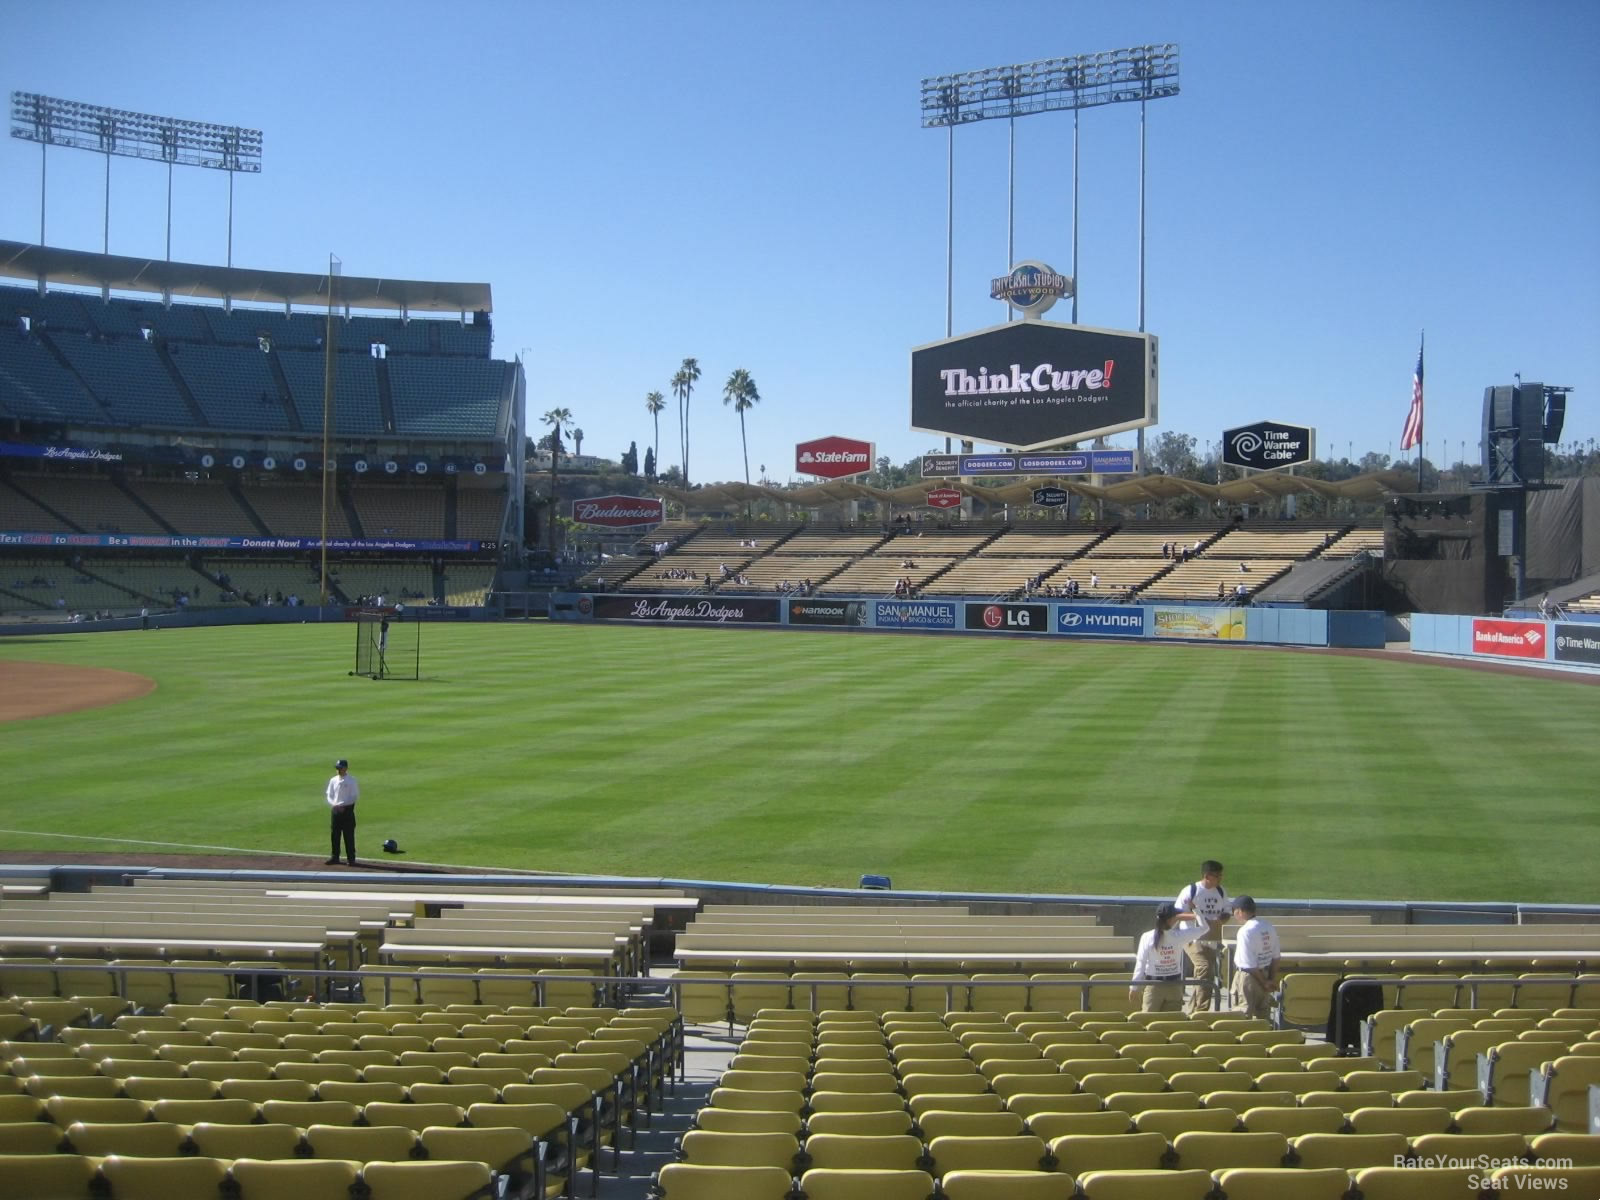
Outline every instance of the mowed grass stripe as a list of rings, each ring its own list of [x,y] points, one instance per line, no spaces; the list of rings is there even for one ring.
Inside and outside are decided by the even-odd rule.
[[[354,631],[346,625],[241,627],[0,640],[0,658],[110,666],[156,677],[158,690],[128,705],[0,726],[0,827],[167,841],[325,855],[324,783],[334,757],[348,754],[364,784],[363,849],[392,835],[418,860],[538,869],[842,885],[881,870],[905,888],[1162,894],[1192,875],[1200,857],[1224,858],[1234,891],[1303,896],[1589,900],[1600,835],[1588,816],[1600,691],[1556,677],[1529,679],[1395,660],[1239,648],[1008,639],[545,625],[425,625],[422,683],[351,679]],[[0,833],[0,845],[35,850],[74,843]]]

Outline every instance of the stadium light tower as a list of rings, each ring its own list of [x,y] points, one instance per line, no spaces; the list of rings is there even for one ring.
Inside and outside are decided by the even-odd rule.
[[[172,166],[187,165],[228,171],[229,179],[228,237],[227,264],[231,268],[233,209],[233,175],[238,172],[260,173],[262,162],[262,133],[258,130],[121,110],[18,91],[11,95],[11,136],[41,144],[41,197],[40,246],[45,245],[46,152],[49,144],[84,149],[105,154],[105,204],[103,252],[109,253],[110,161],[113,154],[162,162],[167,165],[166,258],[171,261]]]
[[[922,127],[947,129],[947,288],[946,337],[953,336],[953,249],[954,129],[959,125],[990,119],[1008,119],[1044,112],[1070,110],[1074,113],[1072,171],[1072,276],[1078,276],[1078,113],[1082,109],[1132,101],[1140,103],[1139,331],[1144,332],[1144,288],[1145,107],[1148,101],[1179,93],[1178,46],[1170,43],[990,68],[977,71],[924,78],[921,83]],[[1014,185],[1014,152],[1008,168],[1008,213],[1012,208]],[[1071,321],[1078,322],[1078,297],[1074,290]],[[1008,217],[1008,255],[1011,240]]]

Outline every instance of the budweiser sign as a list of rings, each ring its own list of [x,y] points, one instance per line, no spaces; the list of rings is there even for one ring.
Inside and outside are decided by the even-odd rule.
[[[926,504],[930,507],[944,509],[954,508],[960,505],[963,493],[953,488],[937,488],[929,491],[926,495]]]
[[[661,499],[643,498],[619,495],[597,497],[572,501],[572,520],[583,524],[617,528],[660,524],[664,519],[664,503]]]
[[[866,473],[872,469],[874,448],[872,443],[838,436],[830,436],[799,444],[796,448],[796,472],[832,479],[838,479]]]

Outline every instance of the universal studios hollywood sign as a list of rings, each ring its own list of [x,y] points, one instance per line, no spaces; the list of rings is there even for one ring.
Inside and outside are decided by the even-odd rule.
[[[1027,320],[997,326],[918,347],[911,352],[912,429],[1026,451],[1150,425],[1157,420],[1158,340],[1154,335]]]

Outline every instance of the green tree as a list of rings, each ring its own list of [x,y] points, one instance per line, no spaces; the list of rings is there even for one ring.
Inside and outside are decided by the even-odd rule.
[[[684,486],[688,486],[689,477],[689,450],[690,404],[694,385],[702,375],[696,358],[689,357],[683,360],[679,370],[672,376],[671,387],[679,402],[680,440],[681,446],[681,464]]]
[[[558,462],[562,451],[561,430],[563,424],[570,424],[573,419],[571,409],[564,407],[557,407],[546,412],[541,420],[551,428],[551,491],[550,496],[548,549],[553,553],[556,547],[556,527],[558,512]]]
[[[725,405],[731,404],[738,415],[740,423],[745,482],[748,488],[750,481],[746,432],[745,413],[761,400],[754,380],[745,368],[737,368],[730,375],[724,387],[723,396]]]
[[[653,448],[646,447],[643,475],[647,480],[654,482],[656,478],[657,460]]]
[[[653,476],[653,465],[659,458],[659,413],[665,409],[665,400],[663,394],[658,391],[652,391],[647,394],[646,403],[647,412],[652,416],[654,432],[654,453],[647,455],[646,476]]]

